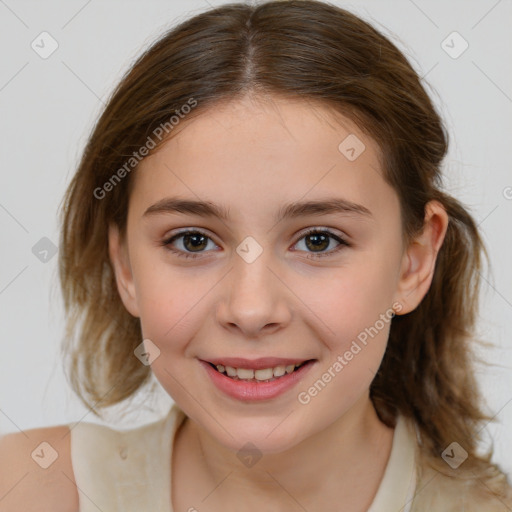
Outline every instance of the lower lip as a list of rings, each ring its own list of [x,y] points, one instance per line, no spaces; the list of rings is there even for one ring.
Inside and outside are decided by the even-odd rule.
[[[316,361],[310,361],[291,373],[285,375],[270,382],[252,382],[241,380],[235,380],[217,371],[207,362],[199,360],[216,386],[220,390],[231,397],[243,401],[249,401],[268,400],[276,397],[286,392],[298,383],[309,371]]]

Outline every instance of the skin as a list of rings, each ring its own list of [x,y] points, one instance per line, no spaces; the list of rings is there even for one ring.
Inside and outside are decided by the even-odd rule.
[[[307,404],[299,403],[297,393],[307,390],[348,349],[359,333],[371,326],[394,304],[402,315],[415,309],[427,292],[432,279],[435,260],[447,229],[447,213],[437,201],[427,205],[424,231],[407,246],[403,244],[399,200],[395,190],[385,182],[379,163],[379,146],[348,119],[306,102],[280,98],[244,97],[186,120],[158,152],[143,160],[137,170],[128,212],[127,239],[121,239],[114,225],[109,231],[110,253],[121,298],[129,312],[140,319],[144,338],[152,341],[161,351],[150,367],[161,384],[188,416],[174,442],[172,496],[175,511],[239,510],[242,502],[244,510],[319,510],[365,511],[373,500],[388,461],[394,430],[381,423],[369,398],[369,388],[385,352],[390,322]],[[223,356],[256,357],[271,356],[317,360],[307,376],[292,389],[271,401],[245,403],[224,395],[213,384],[198,360]],[[369,208],[371,216],[343,213],[304,216],[275,223],[274,214],[286,203],[337,196]],[[231,218],[227,221],[187,214],[165,213],[143,217],[146,208],[167,196],[204,200],[229,207]],[[183,228],[202,229],[210,237],[196,260],[177,257],[161,243]],[[303,234],[307,228],[324,228],[350,242],[342,246],[333,238],[316,249]],[[235,250],[248,235],[254,238],[264,251],[249,265]],[[355,134],[367,148],[352,162],[337,147],[350,134]],[[253,467],[246,468],[237,457],[237,451],[250,440],[263,456]],[[194,246],[180,238],[173,243],[173,248],[194,254]],[[319,251],[329,255],[312,259]]]

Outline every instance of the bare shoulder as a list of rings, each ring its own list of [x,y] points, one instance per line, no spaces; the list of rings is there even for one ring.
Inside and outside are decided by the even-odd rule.
[[[52,512],[77,512],[79,503],[71,459],[70,431],[68,426],[59,426],[29,429],[23,432],[6,434],[0,437],[0,512],[13,512],[21,510],[28,512],[44,510],[52,510]]]

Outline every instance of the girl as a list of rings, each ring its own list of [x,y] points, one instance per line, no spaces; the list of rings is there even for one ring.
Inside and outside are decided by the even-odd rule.
[[[323,1],[269,1],[257,6],[230,4],[199,14],[168,32],[137,61],[118,86],[93,131],[66,196],[62,214],[60,277],[69,319],[67,345],[71,382],[82,401],[100,417],[101,409],[124,401],[154,376],[176,403],[162,420],[124,432],[80,421],[61,431],[68,444],[48,430],[43,451],[60,442],[60,466],[38,483],[38,507],[55,510],[106,511],[305,511],[512,511],[512,491],[505,475],[491,461],[491,455],[478,453],[479,432],[491,418],[484,415],[471,361],[483,245],[474,220],[464,207],[441,189],[440,165],[447,150],[446,131],[418,77],[401,52],[385,37],[357,16]],[[18,494],[16,505],[30,511],[29,497]],[[58,500],[51,501],[58,483],[68,482]]]

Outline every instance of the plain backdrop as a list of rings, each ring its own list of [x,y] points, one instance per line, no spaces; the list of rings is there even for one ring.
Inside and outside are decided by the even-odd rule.
[[[228,2],[218,0],[74,1],[54,0],[40,1],[0,0],[0,117],[1,121],[0,210],[1,247],[0,256],[0,433],[78,421],[100,422],[73,395],[63,373],[60,352],[64,321],[57,274],[58,233],[57,210],[74,170],[87,136],[110,91],[136,57],[170,27],[196,13]],[[444,166],[446,188],[469,207],[481,227],[492,264],[492,273],[484,274],[479,336],[495,344],[494,350],[478,351],[490,365],[480,367],[478,374],[490,410],[497,421],[486,427],[486,439],[494,439],[497,461],[510,475],[512,471],[512,409],[512,267],[511,263],[512,173],[510,169],[510,146],[512,142],[512,75],[511,40],[512,2],[508,0],[451,1],[437,0],[365,0],[349,2],[331,2],[358,13],[386,34],[403,50],[422,77],[449,130],[450,150]],[[134,398],[133,405],[120,422],[112,415],[110,423],[116,427],[135,426],[158,418],[172,402],[160,387],[150,400],[141,393]],[[59,47],[45,59],[32,48],[44,36],[48,52],[54,39]]]

